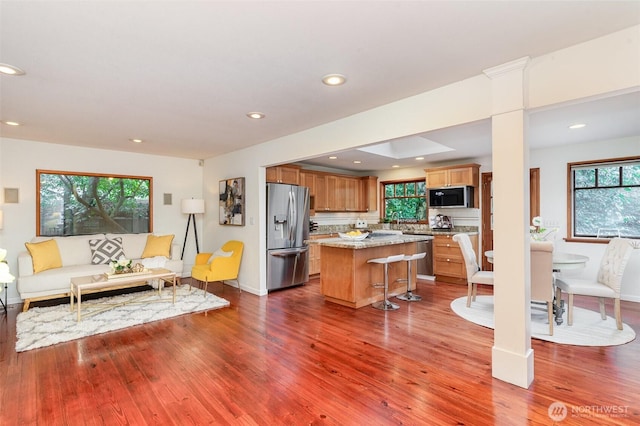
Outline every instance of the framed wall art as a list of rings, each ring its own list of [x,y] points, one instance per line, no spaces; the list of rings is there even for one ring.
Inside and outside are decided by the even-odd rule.
[[[245,177],[238,177],[219,181],[219,223],[222,225],[230,225],[245,226],[245,202],[244,198],[245,182]]]

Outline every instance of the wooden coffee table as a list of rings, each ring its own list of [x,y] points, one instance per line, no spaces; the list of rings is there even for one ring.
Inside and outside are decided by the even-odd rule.
[[[155,268],[143,273],[129,274],[108,278],[106,274],[100,274],[87,276],[75,277],[71,279],[70,290],[70,303],[71,311],[74,311],[74,298],[77,298],[77,321],[80,322],[82,317],[81,309],[82,295],[87,294],[127,288],[136,287],[147,281],[155,279],[164,281],[172,284],[173,290],[173,294],[172,303],[175,304],[176,292],[176,273],[164,268]],[[109,304],[105,303],[103,307],[84,315],[91,315],[129,303],[135,302],[135,300],[117,304]],[[163,286],[158,285],[158,295],[161,296]]]

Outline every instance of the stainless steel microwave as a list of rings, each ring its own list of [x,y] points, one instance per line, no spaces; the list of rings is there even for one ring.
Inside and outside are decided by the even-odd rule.
[[[429,203],[429,207],[434,208],[472,208],[474,200],[474,187],[470,186],[460,186],[456,187],[432,188],[428,189]]]

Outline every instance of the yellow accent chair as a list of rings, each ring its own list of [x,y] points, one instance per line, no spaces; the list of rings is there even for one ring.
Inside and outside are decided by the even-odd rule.
[[[244,244],[239,241],[232,240],[225,243],[220,249],[213,253],[199,253],[196,257],[195,264],[192,268],[191,273],[192,278],[200,282],[204,282],[204,291],[207,291],[208,282],[220,281],[224,284],[225,281],[235,281],[240,292],[241,291],[238,277],[243,250]]]

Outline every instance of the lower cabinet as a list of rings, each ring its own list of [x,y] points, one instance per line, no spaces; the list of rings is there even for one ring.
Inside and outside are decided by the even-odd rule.
[[[321,246],[317,244],[309,244],[309,275],[320,274]],[[309,239],[314,240],[328,238],[332,238],[337,236],[337,234],[319,234],[315,235],[311,235]]]
[[[433,248],[434,270],[435,280],[454,283],[467,284],[466,275],[466,267],[462,253],[457,243],[452,240],[453,234],[449,235],[435,235]],[[478,235],[469,235],[470,239],[477,257]]]

